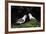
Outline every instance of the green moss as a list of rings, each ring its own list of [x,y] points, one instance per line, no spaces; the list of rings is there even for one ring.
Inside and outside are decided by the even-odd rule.
[[[11,27],[16,28],[23,28],[34,27],[40,27],[40,23],[35,19],[31,19],[31,20],[25,23],[18,25],[14,25]]]

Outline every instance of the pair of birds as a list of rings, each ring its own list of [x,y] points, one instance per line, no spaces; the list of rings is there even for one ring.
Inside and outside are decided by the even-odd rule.
[[[24,15],[24,16],[16,21],[16,23],[20,24],[24,23],[27,17],[27,15]],[[31,15],[33,14],[29,13],[28,14],[30,21],[32,19],[36,19]]]

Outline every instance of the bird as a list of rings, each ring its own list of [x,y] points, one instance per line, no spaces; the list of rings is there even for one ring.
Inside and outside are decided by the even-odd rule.
[[[30,19],[35,19],[35,17],[33,17],[31,13],[28,13],[29,19],[32,20]]]
[[[27,17],[27,15],[24,15],[24,16],[16,21],[16,23],[20,24],[24,23]]]

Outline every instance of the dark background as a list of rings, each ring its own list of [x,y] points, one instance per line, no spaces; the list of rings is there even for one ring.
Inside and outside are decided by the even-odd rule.
[[[41,12],[40,7],[35,7],[23,6],[11,6],[11,24],[14,24],[15,23],[17,19],[22,18],[25,14],[28,15],[28,13],[31,13],[33,16],[34,17],[39,21],[40,21],[40,10]],[[29,21],[29,17],[28,16],[25,22]]]

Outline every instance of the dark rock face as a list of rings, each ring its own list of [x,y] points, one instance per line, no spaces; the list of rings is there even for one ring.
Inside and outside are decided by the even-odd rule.
[[[27,17],[27,18],[25,22],[29,21],[28,13],[31,13],[33,16],[34,17],[39,21],[40,21],[40,7],[34,7],[22,6],[11,6],[11,18],[12,24],[16,22],[17,19],[22,18],[26,13]]]

